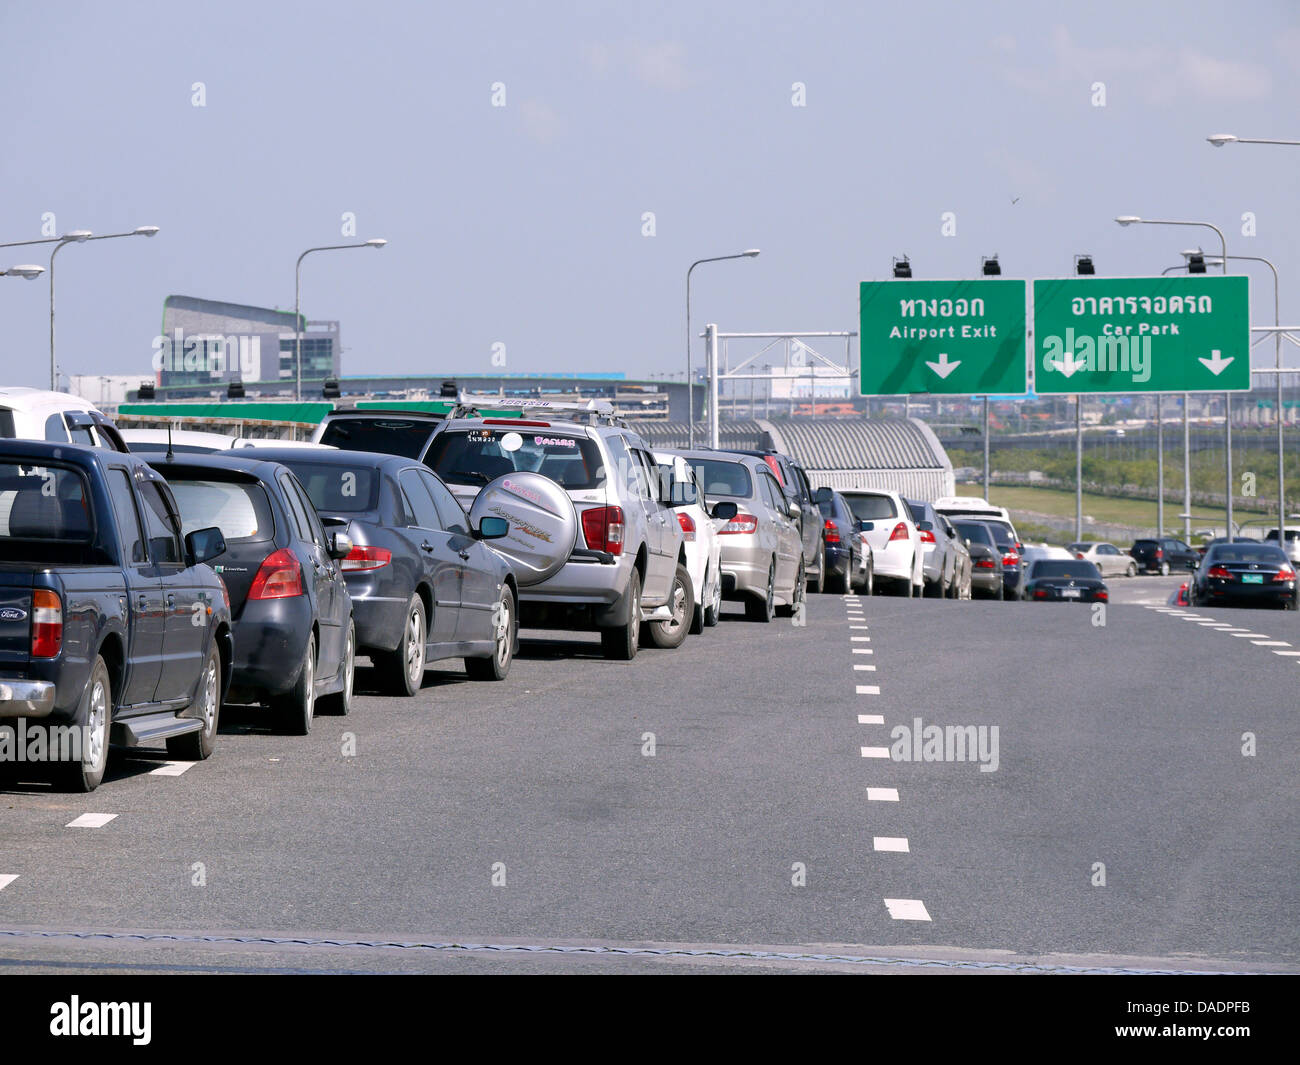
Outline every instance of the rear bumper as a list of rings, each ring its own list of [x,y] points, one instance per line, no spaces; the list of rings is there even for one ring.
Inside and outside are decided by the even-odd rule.
[[[1264,603],[1285,604],[1295,602],[1297,594],[1295,581],[1274,584],[1246,585],[1238,583],[1217,587],[1209,585],[1202,594],[1211,603],[1237,603],[1257,605]]]
[[[846,544],[826,544],[826,575],[843,576],[849,575],[852,559],[851,550]]]
[[[744,598],[753,594],[766,595],[768,573],[771,565],[770,558],[757,543],[753,547],[725,544],[720,559],[720,569],[722,576],[722,593],[724,598],[735,599]]]
[[[352,596],[353,621],[356,628],[357,646],[361,653],[377,650],[382,651],[393,651],[402,640],[408,600],[395,597],[378,597]]]
[[[56,688],[53,682],[0,678],[0,719],[11,718],[41,718],[49,716],[54,709]]]
[[[247,602],[240,618],[234,625],[234,658],[228,699],[233,702],[256,701],[290,692],[297,683],[313,622],[312,608],[305,595],[287,599]]]

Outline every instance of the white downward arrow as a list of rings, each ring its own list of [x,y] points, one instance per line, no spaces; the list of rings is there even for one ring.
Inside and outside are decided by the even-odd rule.
[[[1075,360],[1073,353],[1067,353],[1062,360],[1053,364],[1053,366],[1068,378],[1072,376],[1077,371],[1086,367],[1086,359]]]
[[[1217,377],[1229,364],[1234,361],[1234,357],[1222,358],[1220,350],[1216,349],[1211,351],[1211,358],[1199,358],[1198,361],[1200,362]]]
[[[927,361],[926,365],[938,375],[942,379],[946,379],[949,374],[960,365],[960,360],[950,362],[946,353],[940,353],[938,362],[931,362]]]

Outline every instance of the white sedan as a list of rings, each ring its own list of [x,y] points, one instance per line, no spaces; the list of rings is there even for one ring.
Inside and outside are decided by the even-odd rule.
[[[841,490],[842,495],[858,521],[870,522],[873,527],[864,534],[872,552],[875,579],[893,580],[901,586],[900,590],[909,597],[922,595],[924,587],[924,552],[919,531],[906,504],[898,493],[881,489]]]
[[[1089,561],[1095,565],[1103,577],[1122,575],[1135,578],[1138,573],[1138,565],[1134,558],[1114,545],[1106,542],[1078,542],[1068,545],[1077,559]]]
[[[718,623],[721,601],[720,539],[717,531],[719,523],[707,513],[707,500],[696,478],[694,469],[683,456],[670,452],[655,452],[655,458],[662,470],[671,470],[671,481],[690,487],[686,497],[695,501],[673,508],[683,532],[687,567],[695,594],[695,605],[689,632],[696,635]]]

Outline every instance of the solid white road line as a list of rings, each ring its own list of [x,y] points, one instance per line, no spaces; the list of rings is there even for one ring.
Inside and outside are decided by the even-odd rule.
[[[106,825],[119,815],[114,814],[98,813],[87,813],[78,817],[64,827],[71,827],[98,828]]]
[[[860,714],[857,719],[859,724],[884,724],[884,719],[882,715],[870,715]]]
[[[881,801],[898,802],[899,800],[897,788],[867,787],[867,797],[868,801]]]
[[[875,851],[909,853],[908,839],[904,837],[885,837],[877,836],[872,838]]]
[[[181,775],[191,768],[195,763],[191,762],[167,762],[152,770],[149,775],[153,775],[173,777]]]
[[[18,879],[18,874],[0,874],[0,890],[2,890]]]
[[[906,899],[891,899],[887,898],[883,900],[892,919],[899,920],[932,921],[922,900]]]
[[[856,694],[863,695],[878,695],[880,690],[878,685],[856,685]]]
[[[891,756],[887,747],[864,746],[860,748],[862,758],[880,758],[887,759]]]

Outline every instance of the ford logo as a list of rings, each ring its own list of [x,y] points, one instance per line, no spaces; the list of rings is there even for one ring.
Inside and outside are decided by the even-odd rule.
[[[0,608],[0,621],[9,621],[14,622],[26,620],[28,616],[27,611],[20,608],[10,607]]]

